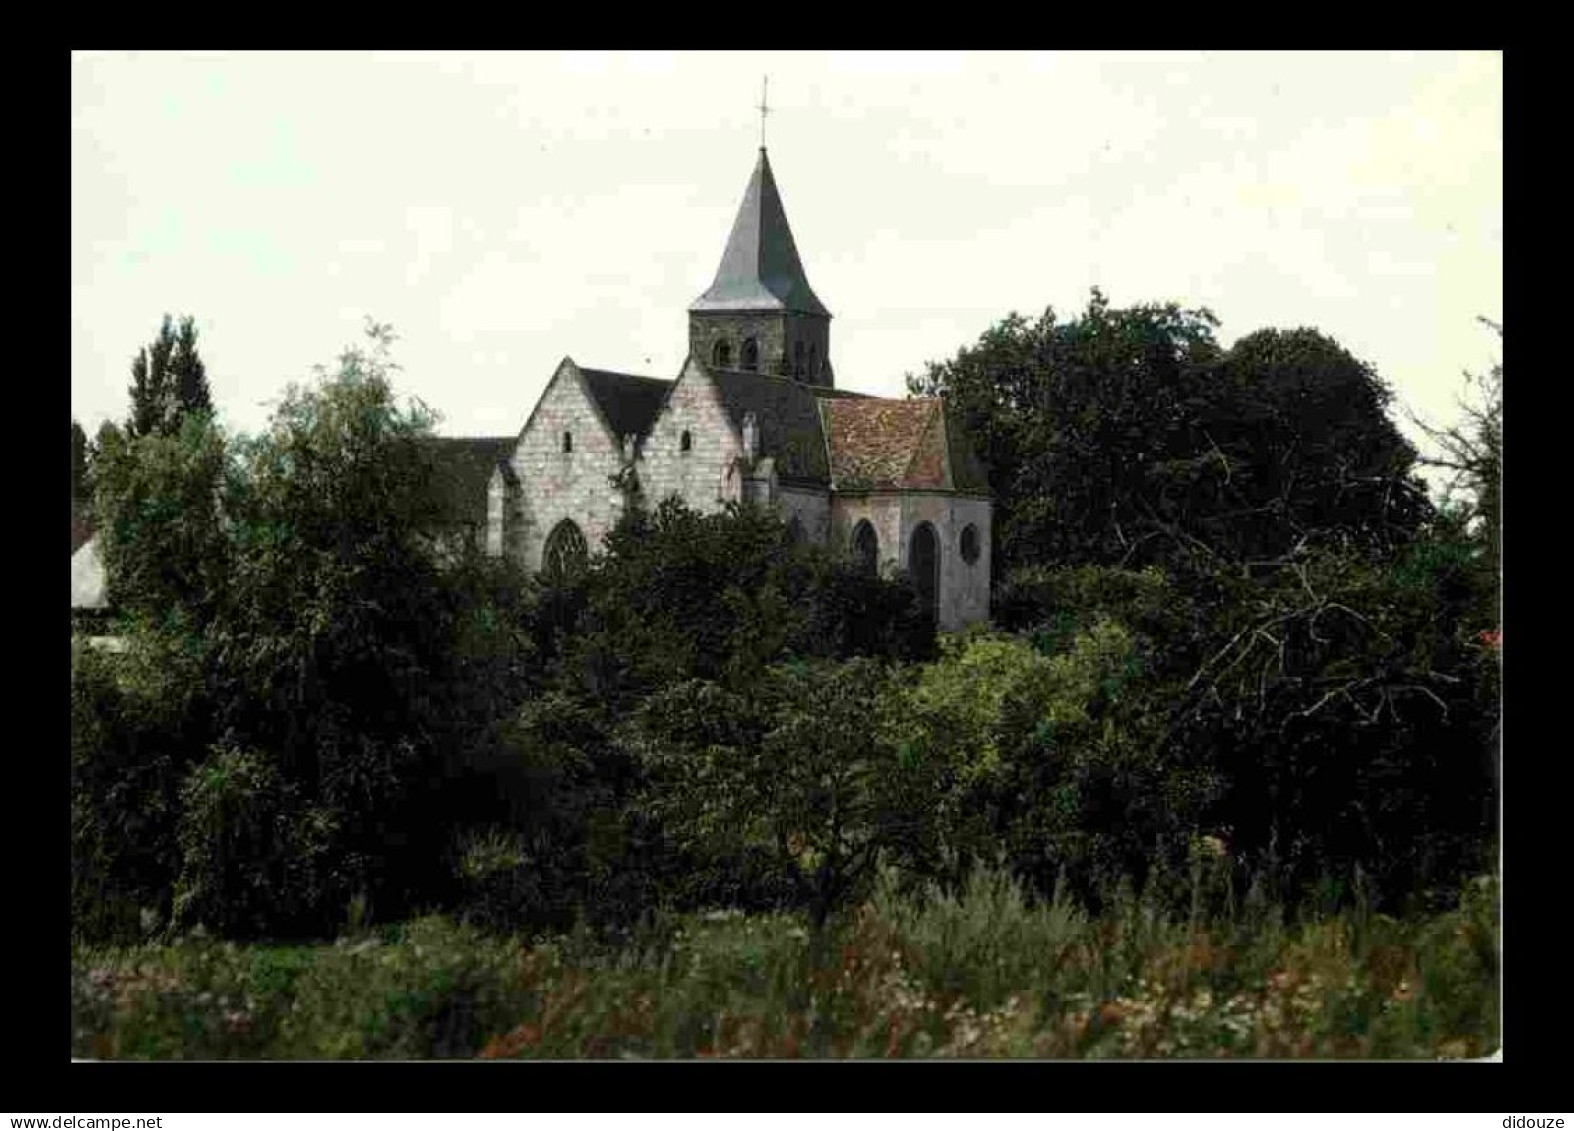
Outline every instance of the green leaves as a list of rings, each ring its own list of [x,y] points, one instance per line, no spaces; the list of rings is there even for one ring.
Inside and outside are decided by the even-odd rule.
[[[140,350],[132,365],[133,382],[130,388],[132,411],[125,429],[130,436],[171,435],[179,431],[184,417],[190,413],[211,414],[212,405],[205,367],[198,353],[194,318],[186,315],[176,323],[165,314],[157,337],[151,345]]]
[[[287,392],[263,436],[231,439],[203,413],[187,413],[178,432],[105,433],[96,463],[97,503],[111,594],[132,648],[122,670],[147,683],[166,667],[175,686],[161,693],[171,708],[147,738],[169,765],[160,782],[162,805],[185,821],[180,910],[233,930],[283,929],[285,922],[333,927],[350,893],[363,892],[387,914],[433,891],[448,827],[417,812],[437,798],[498,717],[524,691],[519,665],[531,642],[515,629],[524,591],[474,558],[437,556],[430,535],[435,514],[424,438],[432,419],[421,406],[401,406],[390,387],[387,328],[373,326],[370,347],[345,351],[336,372]],[[115,748],[142,739],[142,730],[113,717],[118,703],[83,686],[84,734],[94,736],[79,776],[84,853],[126,821],[129,796],[105,779],[136,780],[141,771]],[[198,763],[221,775],[193,779],[182,794],[172,784]],[[161,882],[165,901],[179,878],[163,853]],[[269,873],[287,859],[311,873]],[[254,866],[269,895],[248,887]],[[85,766],[96,758],[106,763],[99,778]],[[197,820],[208,812],[230,831]],[[211,754],[216,744],[242,761]]]
[[[983,334],[978,343],[909,382],[913,391],[947,397],[977,451],[989,453],[996,504],[997,576],[1044,563],[1135,566],[1215,559],[1234,561],[1276,558],[1304,539],[1354,537],[1366,544],[1390,546],[1413,531],[1426,514],[1424,496],[1409,474],[1415,455],[1384,414],[1389,392],[1372,371],[1315,330],[1261,331],[1223,351],[1212,336],[1218,321],[1206,309],[1186,310],[1173,304],[1114,309],[1096,290],[1083,316],[1064,323],[1050,310],[1034,323],[1014,314]]]
[[[802,902],[819,923],[868,882],[882,853],[907,848],[923,837],[934,803],[931,779],[922,760],[900,742],[892,715],[891,674],[877,661],[860,658],[841,663],[813,661],[771,667],[744,697],[703,680],[677,684],[649,698],[621,739],[648,774],[643,802],[694,859],[740,859],[751,850],[770,853],[780,873],[792,881]]]

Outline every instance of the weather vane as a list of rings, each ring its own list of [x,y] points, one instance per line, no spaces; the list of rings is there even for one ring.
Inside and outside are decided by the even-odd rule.
[[[765,136],[766,116],[769,112],[767,101],[768,87],[768,75],[763,77],[761,102],[758,107],[761,118],[761,148],[765,149]]]

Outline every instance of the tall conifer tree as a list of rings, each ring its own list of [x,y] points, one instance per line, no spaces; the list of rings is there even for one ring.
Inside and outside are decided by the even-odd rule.
[[[190,411],[211,411],[211,398],[204,365],[197,351],[197,334],[192,316],[182,317],[177,325],[169,315],[165,315],[155,341],[139,351],[132,364],[133,383],[130,387],[132,409],[126,431],[133,437],[155,434],[170,434],[178,430],[183,416]]]

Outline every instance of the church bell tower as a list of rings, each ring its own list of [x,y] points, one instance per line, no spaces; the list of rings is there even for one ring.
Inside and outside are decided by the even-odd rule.
[[[709,367],[755,371],[790,378],[812,386],[833,387],[833,376],[828,351],[830,314],[811,289],[801,264],[765,149],[762,145],[714,280],[710,287],[689,307],[689,352]]]

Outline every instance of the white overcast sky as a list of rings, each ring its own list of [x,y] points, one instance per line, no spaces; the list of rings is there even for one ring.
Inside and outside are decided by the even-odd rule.
[[[216,404],[229,427],[256,432],[282,389],[357,340],[367,314],[395,326],[401,390],[439,411],[443,435],[516,434],[558,361],[673,378],[684,360],[687,305],[710,284],[757,152],[761,75],[771,76],[766,143],[812,287],[833,313],[831,352],[839,386],[902,396],[904,374],[951,355],[1009,312],[1077,314],[1097,284],[1116,306],[1167,300],[1214,310],[1224,344],[1261,327],[1315,326],[1373,365],[1406,405],[1447,424],[1466,369],[1483,370],[1498,354],[1498,341],[1475,317],[1502,318],[1502,64],[1501,53],[936,53],[717,53],[648,54],[75,53],[72,63],[72,412],[88,430],[126,415],[130,359],[167,313],[195,315]]]

